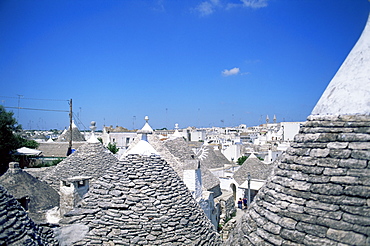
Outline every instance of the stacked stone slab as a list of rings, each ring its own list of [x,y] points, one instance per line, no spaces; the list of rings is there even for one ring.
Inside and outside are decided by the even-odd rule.
[[[59,190],[60,180],[62,180],[77,176],[88,176],[92,177],[92,182],[97,178],[104,175],[107,169],[113,164],[117,161],[117,158],[99,142],[100,143],[86,143],[78,148],[75,152],[62,161],[45,176],[41,178],[57,190]]]
[[[23,245],[59,245],[57,241],[54,238],[52,230],[48,228],[39,226],[34,223],[28,216],[27,214],[18,202],[7,192],[5,188],[0,185],[0,245],[14,246]]]
[[[8,192],[17,199],[28,197],[29,200],[28,207],[29,216],[36,222],[43,222],[46,220],[45,217],[46,211],[55,207],[59,206],[59,195],[55,190],[45,183],[37,179],[20,168],[18,162],[13,162],[9,164],[9,168],[5,174],[0,177],[0,184],[7,189]]]
[[[227,242],[228,245],[370,245],[370,82],[370,17],[360,38],[332,80],[324,93],[284,156],[282,161],[277,164],[273,174],[262,188],[247,213],[242,219]]]
[[[370,116],[310,116],[284,157],[275,170],[274,175],[260,191],[248,212],[236,229],[232,238],[230,238],[227,245],[340,245],[369,245],[370,225],[370,120]]]
[[[94,183],[81,204],[80,208],[73,210],[67,214],[64,223],[72,223],[85,224],[90,228],[84,239],[73,245],[221,245],[219,237],[206,217],[184,184],[172,168],[160,157],[142,157],[135,155],[129,155],[111,167],[104,176],[100,178]]]

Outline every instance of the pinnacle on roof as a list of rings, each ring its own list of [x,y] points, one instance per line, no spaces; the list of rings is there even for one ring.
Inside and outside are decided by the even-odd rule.
[[[182,137],[183,136],[179,133],[178,128],[179,128],[177,122],[175,125],[175,131],[173,135],[172,134],[172,138]]]
[[[149,117],[148,116],[144,116],[146,117],[144,118],[146,122],[143,127],[140,131],[137,132],[140,133],[145,133],[149,134],[153,133],[153,129],[150,126],[148,122],[149,121]]]
[[[91,135],[89,139],[86,141],[89,143],[99,143],[99,141],[96,137],[94,133],[94,131],[95,131],[97,127],[96,128],[96,123],[97,122],[93,121],[92,120],[90,128],[91,130]]]
[[[142,134],[141,139],[137,144],[127,151],[125,155],[137,155],[144,156],[159,155],[158,153],[148,141],[147,138],[147,134],[152,134],[153,132],[153,130],[148,123],[149,117],[147,116],[146,115],[145,120],[146,122],[143,128],[139,131],[138,130],[139,135],[140,133]]]
[[[321,115],[370,114],[370,32],[370,14],[366,25],[359,39],[331,81],[313,110],[311,115]]]

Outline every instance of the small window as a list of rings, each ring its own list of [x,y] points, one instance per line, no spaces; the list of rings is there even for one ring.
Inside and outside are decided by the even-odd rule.
[[[18,199],[17,200],[26,211],[28,211],[28,205],[30,200],[28,196]]]
[[[85,186],[85,181],[83,180],[79,181],[78,182],[78,188]]]

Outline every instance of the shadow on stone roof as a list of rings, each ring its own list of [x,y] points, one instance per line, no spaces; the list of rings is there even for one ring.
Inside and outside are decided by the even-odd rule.
[[[59,244],[54,238],[52,230],[48,228],[39,226],[34,223],[28,216],[24,209],[21,206],[15,199],[15,198],[8,193],[4,187],[0,185],[0,245],[41,245],[50,245],[55,246]]]
[[[0,184],[4,187],[17,199],[21,199],[28,200],[28,204],[29,216],[36,222],[46,222],[45,215],[46,211],[55,207],[59,206],[59,195],[55,190],[45,183],[35,178],[24,170],[20,169],[17,162],[10,163],[8,171],[4,175],[0,176]]]

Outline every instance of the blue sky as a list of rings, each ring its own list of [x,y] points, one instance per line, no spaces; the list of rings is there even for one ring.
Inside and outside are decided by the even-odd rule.
[[[99,129],[104,125],[123,126],[130,129],[141,128],[148,114],[152,128],[173,128],[176,122],[182,129],[189,126],[204,127],[217,126],[256,125],[264,123],[267,114],[271,120],[275,113],[278,121],[305,121],[333,76],[361,34],[369,14],[370,2],[366,0],[211,0],[200,1],[164,0],[155,1],[133,0],[117,0],[99,1],[87,0],[39,1],[2,0],[0,4],[0,104],[9,107],[17,107],[20,96],[19,105],[25,108],[60,110],[69,111],[68,99],[73,99],[73,111],[87,129],[91,121],[96,121]],[[24,129],[64,129],[68,124],[68,112],[7,109],[12,111]]]

